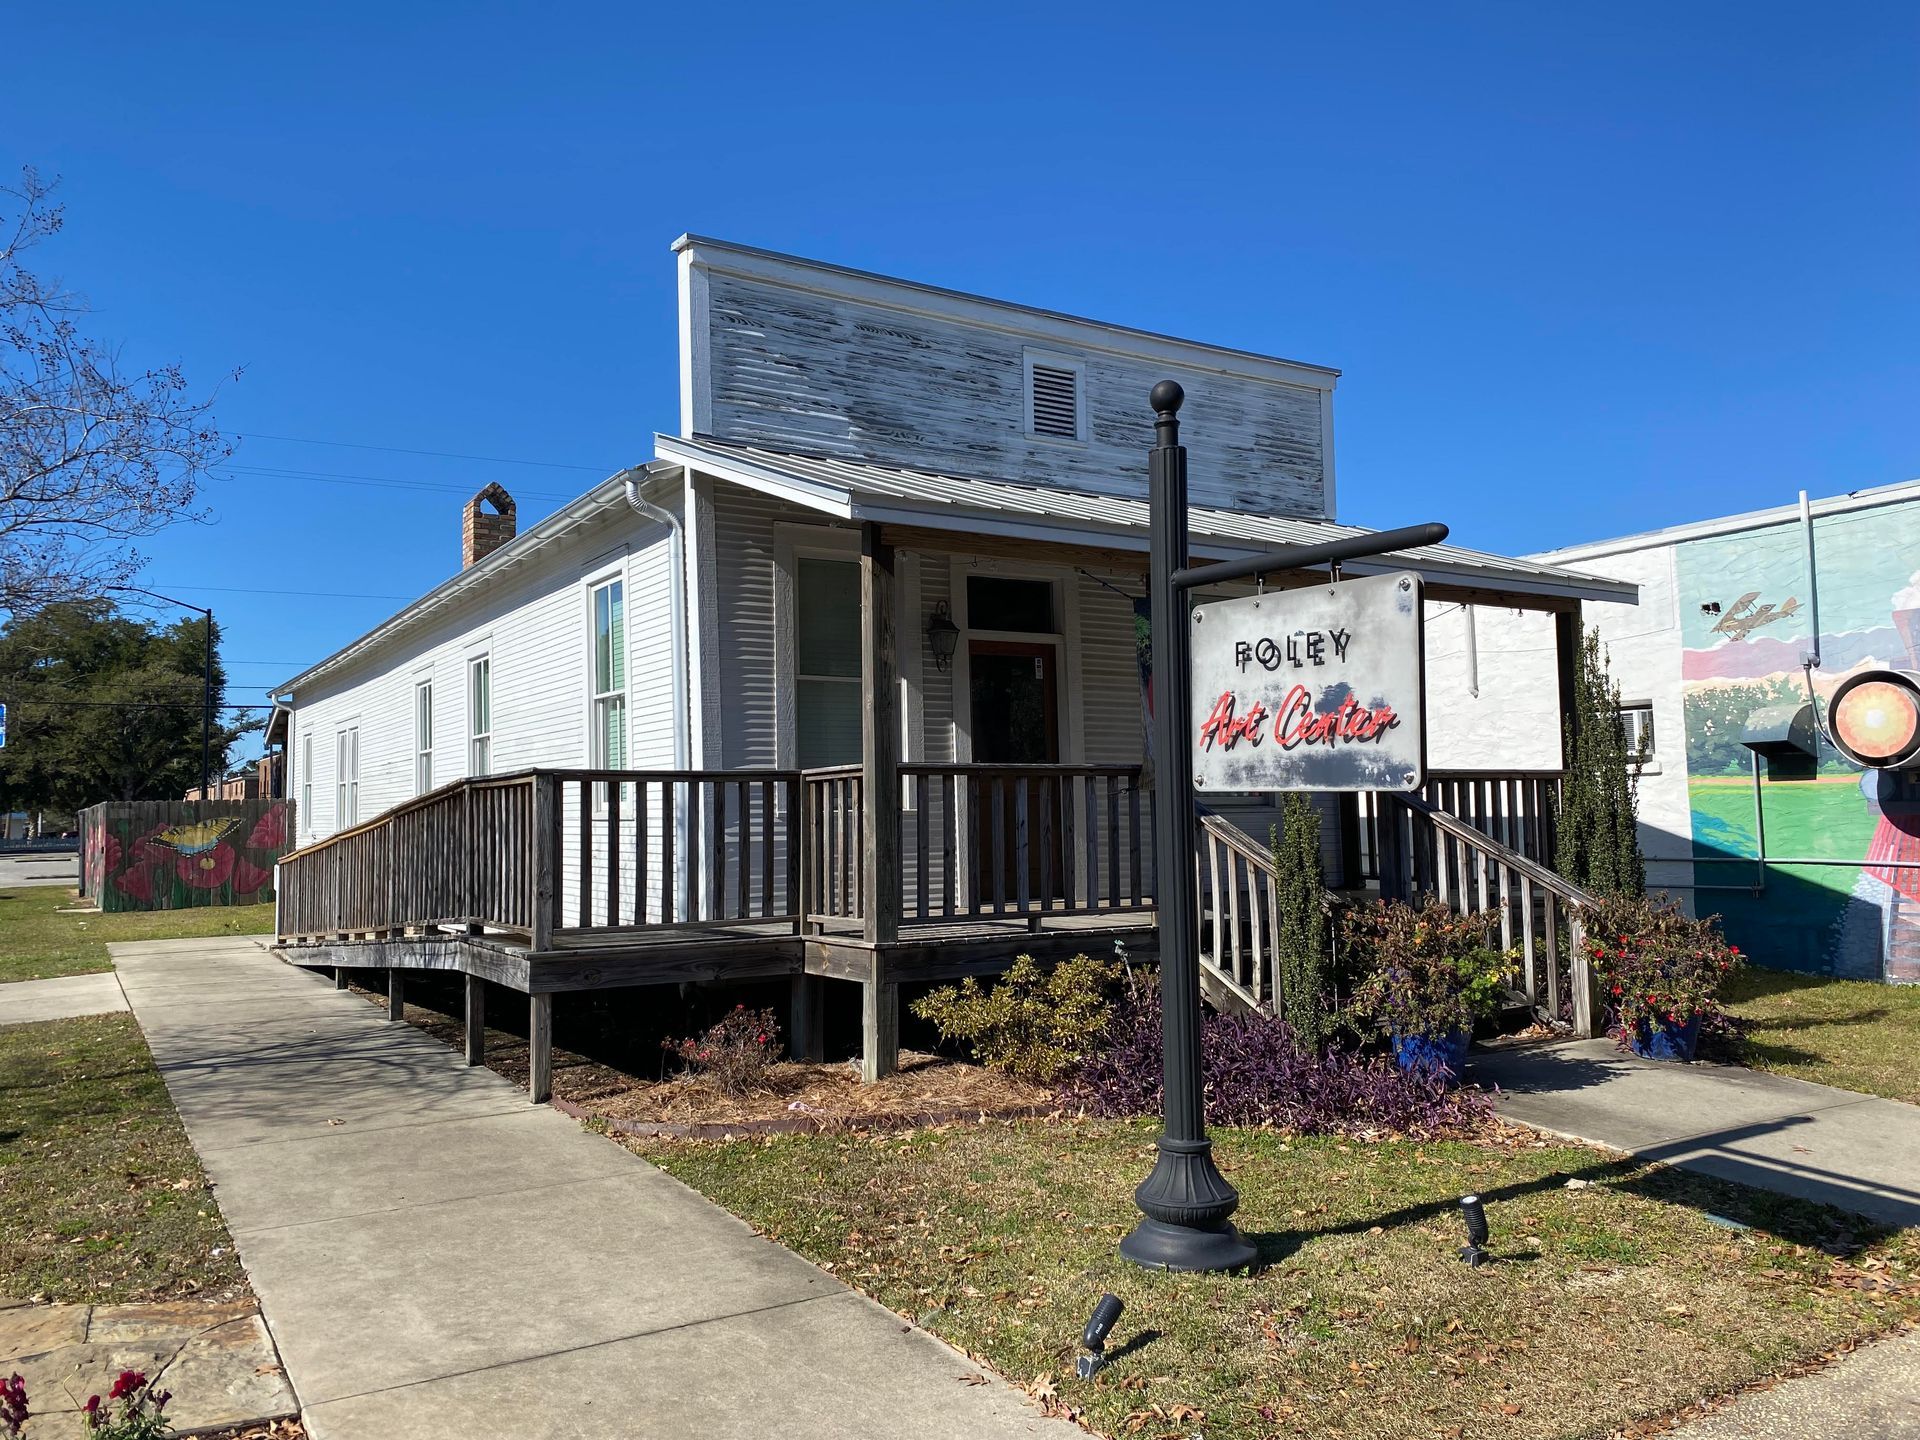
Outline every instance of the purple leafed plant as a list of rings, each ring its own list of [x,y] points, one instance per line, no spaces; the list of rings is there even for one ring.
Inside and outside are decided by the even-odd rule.
[[[1284,1022],[1260,1014],[1224,1015],[1208,1013],[1202,1021],[1202,1052],[1207,1119],[1210,1124],[1248,1127],[1269,1125],[1303,1134],[1358,1134],[1387,1132],[1423,1138],[1467,1132],[1491,1116],[1491,1100],[1475,1092],[1449,1091],[1437,1078],[1403,1073],[1386,1059],[1355,1054],[1330,1046],[1319,1055],[1299,1043]],[[1081,1066],[1060,1093],[1063,1104],[1099,1116],[1158,1115],[1162,1104],[1162,1032],[1158,988],[1148,984],[1120,1004],[1111,1028],[1109,1046]]]

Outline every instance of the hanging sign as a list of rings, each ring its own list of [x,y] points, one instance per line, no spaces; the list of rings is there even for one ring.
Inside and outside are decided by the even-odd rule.
[[[1425,767],[1422,581],[1412,573],[1397,573],[1195,606],[1191,623],[1192,731],[1196,788],[1203,792],[1304,790],[1402,792],[1422,785]]]

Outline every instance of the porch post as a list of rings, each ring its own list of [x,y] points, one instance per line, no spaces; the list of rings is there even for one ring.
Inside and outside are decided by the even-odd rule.
[[[1565,752],[1568,724],[1575,720],[1575,687],[1580,658],[1581,614],[1576,602],[1574,610],[1554,612],[1559,713],[1561,723],[1562,771],[1566,771],[1572,757]]]
[[[389,967],[387,974],[387,1020],[392,1021],[404,1020],[404,990],[405,986],[403,969]]]
[[[464,977],[465,988],[464,1027],[465,1062],[469,1066],[478,1066],[484,1063],[485,1043],[485,981],[479,976],[468,972]]]
[[[794,1060],[818,1064],[824,1057],[824,1038],[822,1022],[822,981],[818,976],[802,973],[792,976],[789,1039],[789,1052]]]
[[[863,1078],[871,1082],[896,1071],[898,1064],[898,989],[883,980],[887,961],[881,948],[897,940],[902,900],[899,842],[900,826],[894,576],[894,550],[882,540],[878,526],[870,522],[861,527],[862,720],[861,855],[863,939],[876,948],[871,957],[871,978],[863,982]]]
[[[538,993],[529,995],[529,1100],[535,1104],[545,1104],[551,1099],[552,1047],[552,993]]]

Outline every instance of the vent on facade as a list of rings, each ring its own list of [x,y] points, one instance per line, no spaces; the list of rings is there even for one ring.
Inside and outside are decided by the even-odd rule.
[[[1078,368],[1032,360],[1028,365],[1030,434],[1073,440],[1081,439],[1080,412],[1082,373]]]

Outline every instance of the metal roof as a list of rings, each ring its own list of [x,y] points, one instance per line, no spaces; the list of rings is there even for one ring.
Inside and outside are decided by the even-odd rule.
[[[846,519],[1015,536],[1053,542],[1145,551],[1149,509],[1145,500],[777,451],[706,437],[659,436],[655,439],[659,457]],[[1528,597],[1636,603],[1636,584],[1442,543],[1343,566],[1351,575],[1412,568],[1431,582],[1499,592],[1523,607]],[[1264,515],[1199,506],[1190,508],[1190,535],[1195,548],[1211,558],[1236,558],[1276,547],[1317,544],[1369,531],[1320,519]]]

